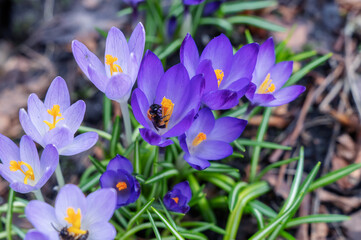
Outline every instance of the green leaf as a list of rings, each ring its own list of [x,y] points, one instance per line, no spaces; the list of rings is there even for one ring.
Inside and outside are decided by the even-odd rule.
[[[132,13],[133,12],[133,8],[129,7],[127,8],[125,8],[119,11],[118,10],[117,17],[120,17],[128,15]]]
[[[103,98],[103,123],[104,131],[108,132],[110,130],[111,120],[112,109],[111,100],[104,95]]]
[[[183,236],[187,239],[201,240],[205,240],[209,239],[203,234],[198,232],[185,231],[182,231],[179,233],[183,235],[181,236]]]
[[[268,0],[266,1],[255,1],[241,2],[237,1],[233,2],[226,2],[221,5],[221,11],[226,14],[234,13],[238,13],[242,11],[249,10],[253,10],[265,8],[275,6],[277,6],[277,1],[274,1]]]
[[[9,188],[8,205],[9,206],[7,210],[6,221],[6,226],[7,240],[12,240],[12,226],[13,208],[13,204],[15,195],[14,190],[10,189]]]
[[[162,239],[159,232],[157,227],[155,223],[153,218],[148,210],[146,210],[148,215],[148,217],[152,226],[154,233],[157,239],[158,240],[162,240]]]
[[[173,53],[177,50],[178,50],[182,43],[183,39],[177,39],[175,40],[170,44],[160,53],[158,57],[159,57],[160,60],[162,60],[164,59]]]
[[[103,38],[107,38],[108,33],[105,31],[97,27],[95,27],[95,29]]]
[[[350,217],[344,215],[332,214],[315,214],[317,215],[312,215],[295,218],[291,220],[287,223],[285,227],[288,228],[296,226],[307,223],[307,224],[312,223],[321,223],[319,222],[326,223],[337,222],[346,221],[350,219]]]
[[[265,20],[262,18],[252,16],[240,15],[236,15],[238,16],[230,17],[226,20],[232,24],[245,24],[254,26],[271,31],[281,32],[285,32],[283,31],[287,30],[283,27]]]
[[[120,117],[118,116],[116,116],[115,121],[113,127],[112,135],[110,143],[110,153],[111,157],[115,157],[115,156],[117,153],[117,143],[119,142],[120,136]]]
[[[101,174],[105,172],[106,168],[102,163],[90,155],[88,156],[90,160],[99,173],[101,173]]]
[[[145,206],[136,213],[129,221],[127,229],[130,229],[138,218],[146,211],[153,202],[155,199],[156,198],[152,198],[149,202],[145,204]]]
[[[286,146],[271,142],[264,142],[266,141],[258,142],[253,140],[247,139],[239,139],[235,141],[241,145],[248,146],[258,146],[263,148],[274,149],[288,150],[292,150],[292,147],[288,146]]]
[[[247,30],[246,28],[245,32],[245,36],[247,40],[248,45],[249,44],[254,42],[253,38],[248,28]]]
[[[296,54],[292,56],[289,60],[294,61],[301,61],[314,56],[317,54],[317,51],[313,50],[309,51],[308,51]]]
[[[213,173],[203,172],[199,172],[197,176],[202,179],[211,183],[219,187],[227,192],[230,192],[232,188],[232,187],[235,183],[235,181],[230,177],[226,175],[219,173]]]
[[[274,218],[277,217],[277,213],[271,208],[265,204],[257,200],[252,200],[248,205],[248,207],[257,209],[259,211],[264,215],[270,218]]]
[[[174,169],[165,169],[167,170],[162,170],[162,171],[157,173],[153,176],[149,178],[145,181],[145,184],[151,184],[159,181],[165,178],[167,178],[178,175],[179,174],[178,170]]]
[[[165,217],[153,207],[151,205],[151,208],[158,216],[168,229],[178,240],[184,240],[184,239],[177,230],[173,228],[173,227]]]
[[[91,179],[91,180],[87,182],[83,185],[81,185],[79,186],[82,191],[82,192],[86,192],[87,191],[94,186],[99,183],[99,181],[101,174],[97,173],[99,174],[97,174],[92,178]]]
[[[299,157],[294,157],[296,158],[292,158],[280,161],[274,163],[269,165],[260,172],[256,178],[255,182],[256,181],[262,180],[261,179],[266,173],[272,169],[276,168],[280,166],[288,164],[299,159]]]
[[[281,230],[280,235],[287,240],[295,240],[297,239],[293,237],[290,233],[283,231],[282,232]]]
[[[203,25],[210,25],[217,26],[223,29],[228,32],[230,32],[234,29],[233,28],[232,24],[227,21],[227,20],[219,18],[207,17],[208,18],[203,18],[200,20],[200,24]]]
[[[361,168],[361,163],[355,163],[357,164],[352,164],[346,167],[330,172],[319,178],[310,185],[309,191],[312,191],[318,188],[329,185],[329,184],[333,183],[342,178],[348,175],[354,171]]]
[[[223,235],[226,233],[225,230],[219,227],[212,223],[196,221],[191,221],[193,222],[182,222],[180,223],[182,227],[205,227],[205,230],[209,229],[210,230]],[[194,229],[191,230],[194,231]]]
[[[247,183],[245,182],[238,182],[233,188],[229,194],[228,201],[229,210],[232,211],[234,208],[237,202],[240,191],[242,191],[247,185]]]

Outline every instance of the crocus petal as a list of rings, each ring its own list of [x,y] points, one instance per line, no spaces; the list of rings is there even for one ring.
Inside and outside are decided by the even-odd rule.
[[[28,114],[32,122],[38,131],[42,136],[47,132],[49,128],[44,122],[44,120],[48,120],[49,116],[50,116],[47,112],[47,110],[44,104],[40,100],[36,94],[30,94],[29,98],[28,99]]]
[[[78,100],[77,102],[73,104],[63,113],[64,123],[69,129],[72,134],[75,134],[83,120],[85,112],[86,106],[84,101],[82,100]]]
[[[245,128],[247,124],[247,120],[239,119],[231,117],[224,117],[216,120],[214,127],[212,131],[208,136],[207,134],[207,139],[212,140],[218,140],[230,143],[239,137]]]
[[[25,110],[25,109],[21,108],[19,112],[19,119],[22,127],[25,133],[29,136],[36,142],[37,142],[41,145],[43,144],[42,141],[42,137],[30,119],[28,115]]]
[[[39,231],[33,229],[33,230],[28,231],[24,239],[25,240],[57,240],[58,238],[58,236],[55,237],[57,238],[52,238],[49,236],[45,235]]]
[[[253,76],[252,82],[256,84],[258,87],[263,82],[265,77],[269,71],[272,66],[274,65],[275,61],[275,56],[274,43],[272,38],[270,38],[267,40],[260,46],[257,58],[257,60]]]
[[[100,183],[101,188],[113,188],[117,183],[117,171],[107,170],[101,176],[99,181]]]
[[[89,226],[89,236],[87,240],[100,240],[98,239],[107,240],[112,240],[114,239],[116,235],[116,231],[113,225],[107,222],[100,222],[98,223],[94,223],[94,224]]]
[[[182,194],[183,195],[186,197],[186,203],[187,203],[191,200],[192,196],[192,194],[190,186],[188,181],[183,181],[185,182],[181,182],[177,184],[172,188],[174,189],[178,189]]]
[[[37,190],[39,189],[34,186],[29,185],[22,183],[24,182],[14,182],[10,184],[10,186],[14,191],[24,194],[31,192],[35,190]]]
[[[129,47],[129,52],[134,52],[137,63],[139,67],[140,65],[144,51],[145,41],[145,31],[143,26],[142,23],[139,22],[136,27],[133,31],[131,35],[128,43]]]
[[[254,70],[257,59],[258,49],[259,51],[259,45],[256,43],[251,43],[253,44],[248,44],[244,46],[240,49],[237,52],[233,57],[232,67],[229,75],[227,79],[227,85],[242,78],[247,78],[251,79],[252,78],[252,74]]]
[[[109,81],[109,78],[105,75],[104,68],[103,70],[104,74],[98,71],[97,70],[94,66],[90,64],[87,69],[87,70],[89,74],[89,79],[100,91],[105,92],[106,86]]]
[[[53,144],[59,151],[66,146],[68,146],[73,140],[73,135],[67,127],[56,127],[45,134],[44,139],[43,137],[45,145],[49,144]]]
[[[144,128],[140,129],[139,130],[140,134],[145,141],[152,145],[155,145],[163,147],[173,144],[173,141],[169,139],[162,138],[162,137],[155,133],[151,130]]]
[[[161,62],[157,56],[152,52],[148,50],[147,51],[144,57],[139,71],[138,80],[138,88],[144,93],[148,100],[149,105],[154,103],[154,102],[156,91],[156,87],[164,73],[163,66]]]
[[[231,146],[227,143],[222,141],[208,140],[201,142],[197,147],[196,147],[194,152],[193,153],[196,157],[209,160],[218,160],[226,157],[232,154],[233,150]]]
[[[60,107],[60,111],[63,112],[70,106],[70,98],[69,91],[66,84],[65,80],[62,77],[58,76],[52,82],[47,92],[45,99],[44,104],[47,109],[51,109],[54,105],[59,105]]]
[[[250,84],[250,80],[252,79],[246,78],[242,78],[239,80],[235,81],[228,86],[227,89],[232,91],[237,92],[237,98],[239,99],[244,96],[244,94],[249,90]]]
[[[118,64],[122,69],[124,73],[128,73],[128,66],[129,50],[127,41],[124,35],[118,28],[114,27],[113,27],[109,30],[106,41],[105,54],[105,63],[106,61],[106,55],[110,55],[119,59],[113,63]],[[110,68],[107,64],[106,67],[106,71],[107,75],[109,78],[111,77]]]
[[[100,189],[88,195],[86,199],[87,213],[84,219],[84,225],[91,225],[98,222],[105,222],[109,221],[113,214],[115,209],[116,203],[116,191],[110,187],[106,189]]]
[[[186,142],[186,136],[187,135],[183,134],[178,137],[180,146],[185,153],[188,154],[189,154],[189,150]]]
[[[8,165],[11,160],[19,161],[20,159],[20,154],[19,149],[13,141],[12,141],[7,137],[1,134],[0,135],[0,158],[3,164],[4,164]]]
[[[88,66],[91,65],[93,69],[93,71],[98,73],[98,75],[102,78],[106,78],[106,74],[105,71],[104,66],[101,62],[97,56],[90,51],[88,49],[85,45],[80,42],[76,40],[75,39],[72,43],[72,51],[75,59],[78,65],[85,75],[90,79],[91,79],[90,73],[88,71]]]
[[[20,144],[20,160],[28,164],[33,168],[35,175],[35,176],[39,176],[41,174],[40,171],[40,162],[38,152],[34,142],[32,140],[29,136],[24,135],[21,139]]]
[[[43,233],[50,234],[61,228],[56,217],[55,212],[53,207],[46,203],[38,200],[33,200],[28,203],[28,204],[25,209],[25,213],[26,217],[36,229],[40,229]]]
[[[57,196],[55,203],[55,211],[56,217],[59,221],[62,227],[67,225],[67,223],[64,218],[68,217],[67,216],[67,209],[69,208],[73,208],[76,213],[79,208],[82,215],[83,216],[87,215],[86,214],[86,199],[80,188],[72,184],[68,184],[63,187],[60,190]],[[48,219],[46,218],[44,217],[44,219]]]
[[[195,137],[201,132],[207,135],[207,139],[208,138],[208,134],[211,132],[214,127],[215,123],[215,120],[212,111],[208,108],[204,108],[199,111],[194,120],[191,126],[187,131],[186,134],[188,142],[192,142]]]
[[[41,157],[40,164],[41,175],[42,175],[38,182],[36,183],[35,187],[40,189],[49,179],[55,171],[59,163],[59,156],[56,148],[52,145],[47,145],[44,150]]]
[[[275,99],[274,95],[270,94],[254,94],[253,99],[251,101],[252,104],[255,105],[265,106],[265,104],[266,104],[274,100],[275,100]]]
[[[150,106],[146,97],[144,93],[138,88],[133,91],[133,92],[131,100],[131,103],[134,116],[139,123],[145,127],[151,127],[151,125],[149,125],[149,121],[144,117],[147,116],[147,112]]]
[[[16,182],[22,182],[24,178],[23,175],[21,176],[22,173],[20,174],[15,173],[9,170],[9,164],[0,164],[0,175],[7,181],[11,184],[11,183]]]
[[[140,65],[138,64],[134,53],[132,53],[134,52],[130,53],[129,59],[128,70],[127,74],[130,78],[132,82],[132,86],[133,86],[136,80],[138,75],[139,67]]]
[[[205,60],[203,60],[199,65],[196,71],[197,74],[203,74],[205,81],[205,86],[204,93],[209,93],[207,92],[213,91],[218,89],[218,84],[216,75],[212,66],[212,61],[207,59]]]
[[[167,138],[170,137],[175,137],[180,135],[184,133],[191,125],[192,124],[195,113],[194,110],[192,110],[180,121],[164,134],[163,137]]]
[[[212,61],[212,65],[214,70],[219,69],[223,71],[225,75],[226,78],[229,73],[229,71],[231,67],[233,55],[233,50],[232,45],[227,37],[223,34],[222,34],[217,37],[216,37],[209,42],[206,47],[203,51],[200,58],[200,62],[205,59],[208,59]]]
[[[270,107],[279,106],[288,103],[294,100],[302,93],[307,89],[303,86],[297,85],[293,85],[295,86],[290,86],[282,89],[278,91],[273,95],[275,98],[274,100],[263,104],[261,105],[264,106]]]
[[[59,150],[59,154],[62,155],[67,156],[71,156],[85,151],[89,149],[95,145],[98,139],[98,134],[94,132],[87,132],[76,136],[72,142]]]
[[[183,0],[183,4],[186,5],[197,5],[203,2],[205,0]]]
[[[105,92],[106,95],[109,99],[119,101],[127,101],[130,95],[131,90],[133,85],[132,82],[131,78],[127,75],[122,73],[117,73],[119,74],[114,74],[110,79],[106,87]]]
[[[180,50],[180,60],[187,70],[190,77],[192,77],[196,75],[196,70],[199,63],[199,55],[197,47],[191,35],[188,32],[182,43]]]
[[[209,161],[199,158],[195,156],[192,156],[188,154],[185,154],[184,157],[185,161],[193,168],[197,170],[203,170],[209,167],[210,165]]]
[[[293,62],[291,61],[284,61],[286,62],[282,62],[278,63],[271,68],[269,74],[270,72],[270,77],[272,80],[272,82],[275,86],[276,91],[280,90],[287,81],[292,73],[293,67]],[[276,93],[275,91],[274,94]]]
[[[118,171],[116,170],[122,169],[131,174],[133,173],[133,167],[131,162],[126,158],[122,156],[117,154],[113,159],[112,158],[108,164],[107,169],[107,170]]]
[[[248,88],[247,86],[247,91],[246,91],[245,95],[250,101],[254,101],[253,100],[257,87],[253,82],[250,82]]]
[[[205,104],[211,109],[213,110],[228,109],[233,107],[237,105],[239,101],[238,95],[237,92],[232,91],[224,89],[220,90],[212,91],[203,96],[202,101]]]

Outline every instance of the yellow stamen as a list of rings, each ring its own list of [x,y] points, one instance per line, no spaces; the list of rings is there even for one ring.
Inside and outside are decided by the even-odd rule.
[[[262,94],[271,93],[275,91],[275,86],[272,82],[272,79],[270,77],[270,73],[268,73],[265,79],[259,88],[257,92],[258,94]]]
[[[206,140],[206,134],[205,134],[202,132],[200,132],[194,139],[192,143],[192,146],[196,146],[198,145],[205,140]]]
[[[117,187],[119,191],[123,191],[121,190],[127,189],[127,185],[126,182],[118,182],[116,186]]]
[[[111,76],[112,76],[114,72],[122,73],[123,71],[121,67],[117,64],[113,64],[119,59],[116,57],[111,56],[113,55],[107,55],[105,56],[106,60],[105,63],[110,66],[110,68]]]
[[[224,72],[222,70],[218,69],[214,70],[215,72],[218,84],[218,88],[219,87],[224,77]]]
[[[71,226],[66,230],[69,230],[67,231],[76,235],[86,234],[88,232],[84,230],[79,229],[81,228],[81,211],[78,207],[76,214],[72,207],[68,207],[70,208],[67,208],[67,217],[64,218],[64,220],[68,222]]]
[[[19,170],[20,171],[25,175],[24,182],[24,184],[28,184],[28,179],[30,178],[33,182],[35,179],[34,172],[32,167],[28,164],[22,161],[18,161],[11,160],[10,163],[9,169],[14,172]],[[28,170],[26,172],[20,167],[23,165],[25,165],[26,166]]]
[[[48,114],[51,114],[49,115],[53,116],[53,122],[51,123],[47,121],[44,120],[43,122],[49,126],[49,130],[51,130],[55,128],[57,123],[62,120],[64,120],[64,118],[57,119],[57,117],[62,117],[62,114],[60,112],[60,106],[56,104],[55,106],[54,104],[52,108],[47,110]]]
[[[179,201],[179,198],[178,197],[175,197],[171,199],[174,200],[174,201],[177,205]]]
[[[166,98],[167,97],[163,97],[161,104],[162,110],[162,119],[165,124],[165,127],[167,127],[167,125],[171,116],[173,111],[174,105],[171,100]]]

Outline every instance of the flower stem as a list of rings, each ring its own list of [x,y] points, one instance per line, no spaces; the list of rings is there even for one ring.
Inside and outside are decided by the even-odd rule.
[[[63,187],[65,183],[64,179],[60,166],[60,165],[59,163],[55,171],[56,177],[59,187],[59,188]]]
[[[8,206],[6,220],[6,226],[7,240],[12,240],[12,224],[13,208],[13,204],[15,196],[14,192],[11,188],[9,191],[8,204]]]
[[[37,200],[45,202],[44,198],[42,194],[41,189],[37,190],[34,190],[33,192]]]
[[[126,101],[124,102],[120,102],[120,106],[123,118],[126,139],[125,140],[125,146],[128,147],[131,142],[132,137],[132,133],[130,119],[128,105]]]

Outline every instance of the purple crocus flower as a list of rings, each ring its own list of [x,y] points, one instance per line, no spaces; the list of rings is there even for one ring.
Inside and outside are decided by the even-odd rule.
[[[24,239],[25,240],[50,240],[47,235],[45,235],[39,231],[38,231],[34,229],[30,230],[29,230],[26,235]]]
[[[183,0],[183,4],[186,5],[197,5],[205,1],[203,0]]]
[[[192,197],[192,194],[188,181],[187,181],[176,184],[171,191],[167,192],[163,199],[164,204],[168,210],[175,212],[183,213],[187,213],[188,212],[190,208],[188,204]]]
[[[275,64],[275,56],[274,43],[272,38],[267,39],[260,47],[258,54],[256,66],[253,73],[252,81],[252,85],[246,93],[246,97],[251,101],[252,105],[256,105],[270,107],[279,106],[290,102],[297,98],[306,89],[304,86],[296,85],[282,88],[289,78],[292,72],[293,66],[293,61],[286,61]]]
[[[132,176],[133,171],[133,167],[130,161],[126,158],[117,154],[116,157],[111,160],[108,165],[106,170],[100,178],[100,186],[103,188],[114,188],[117,192],[117,196],[116,207],[118,208],[129,204],[135,202],[138,198],[140,194],[140,185],[134,176]]]
[[[47,92],[44,103],[40,101],[40,100],[36,94],[31,94],[28,99],[28,112],[21,108],[19,114],[21,124],[26,134],[39,144],[44,147],[49,144],[53,144],[57,149],[60,155],[71,156],[87,150],[93,146],[97,142],[98,134],[94,132],[90,132],[81,134],[74,138],[74,135],[78,129],[84,117],[86,107],[84,101],[80,100],[70,106],[70,98],[68,89],[65,80],[60,77],[56,77],[52,82]]]
[[[144,50],[145,42],[145,31],[142,24],[138,23],[131,36],[128,43],[122,32],[118,28],[112,27],[109,31],[106,41],[105,54],[105,65],[103,65],[96,55],[89,51],[85,45],[75,39],[72,44],[72,49],[74,57],[78,65],[91,82],[110,99],[120,102],[125,102],[129,99],[132,89],[137,77]]]
[[[47,236],[49,240],[70,239],[105,240],[109,240],[114,239],[116,235],[116,231],[113,225],[108,222],[112,216],[115,210],[116,198],[116,194],[114,189],[100,189],[90,194],[86,198],[78,186],[69,184],[62,187],[55,201],[55,208],[44,202],[36,200],[31,200],[25,209],[25,215],[35,228],[39,232]]]
[[[48,180],[54,172],[58,165],[59,159],[58,153],[55,147],[51,145],[47,145],[42,153],[41,160],[39,160],[39,156],[35,144],[29,136],[22,136],[20,143],[20,148],[8,138],[0,134],[0,158],[2,163],[0,165],[0,175],[10,183],[10,187],[15,191],[21,193],[28,193],[32,191],[40,189]]]
[[[205,80],[205,88],[201,103],[203,103],[213,110],[232,108],[238,104],[239,100],[245,93],[248,89],[252,76],[253,71],[256,63],[259,45],[255,43],[244,45],[234,56],[232,46],[228,38],[222,34],[209,42],[200,56],[196,45],[190,34],[187,34],[182,44],[180,51],[180,59],[186,68],[191,78],[200,73],[204,74]]]
[[[211,110],[207,108],[203,108],[199,112],[191,127],[184,134],[179,137],[180,145],[185,153],[184,158],[192,167],[198,170],[202,170],[210,166],[209,160],[220,160],[232,154],[233,149],[229,143],[237,139],[246,127],[247,121],[231,117],[223,117],[215,120]]]
[[[195,76],[190,81],[186,68],[181,64],[177,64],[164,73],[162,63],[154,53],[148,50],[145,55],[139,72],[138,81],[138,88],[134,90],[131,102],[135,118],[142,124],[145,128],[139,130],[141,135],[145,141],[152,145],[157,145],[163,147],[167,146],[173,143],[169,138],[181,135],[189,128],[198,109],[200,104],[200,98],[204,88],[204,78],[200,75]]]

